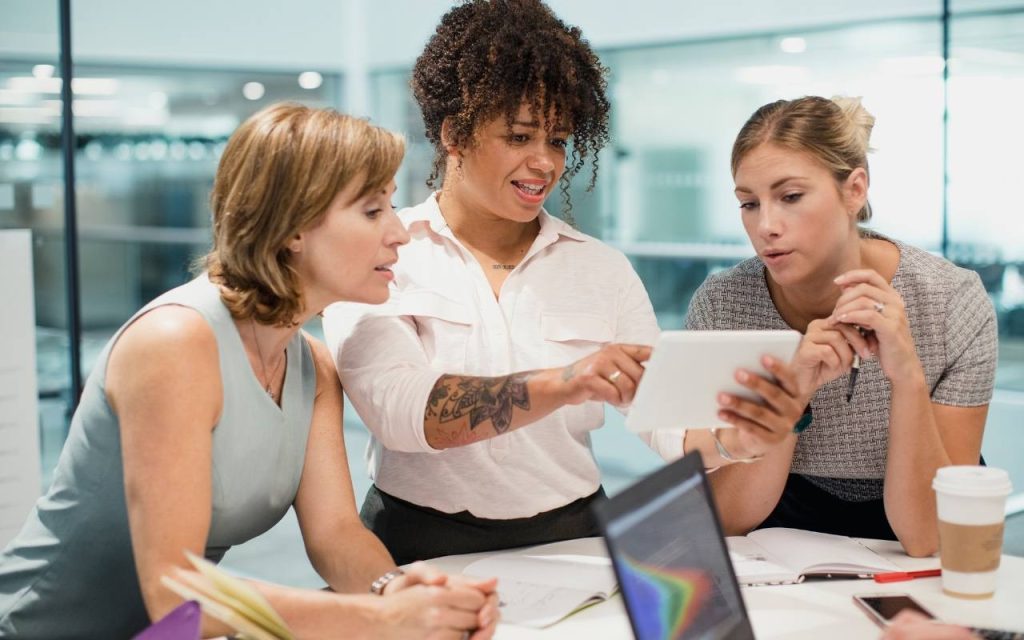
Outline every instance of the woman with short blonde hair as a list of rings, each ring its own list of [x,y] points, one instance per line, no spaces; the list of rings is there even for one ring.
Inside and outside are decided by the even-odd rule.
[[[174,607],[179,599],[161,584],[161,577],[184,571],[186,550],[218,562],[229,548],[263,533],[294,507],[312,565],[335,593],[255,583],[298,637],[429,638],[490,637],[497,617],[493,581],[468,582],[415,566],[402,575],[381,543],[358,521],[341,430],[342,392],[327,348],[298,329],[326,306],[341,299],[375,304],[387,300],[398,247],[409,240],[389,203],[404,144],[396,135],[334,111],[289,104],[269,107],[248,119],[229,140],[216,175],[213,197],[214,248],[204,261],[209,271],[157,298],[132,317],[111,339],[91,373],[48,494],[38,502],[19,535],[0,556],[0,636],[24,638],[129,638]],[[232,631],[213,619],[203,619],[204,635],[217,637]]]

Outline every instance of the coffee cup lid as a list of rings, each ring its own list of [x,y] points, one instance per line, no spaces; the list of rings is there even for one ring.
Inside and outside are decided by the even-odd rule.
[[[966,465],[956,465],[943,467],[938,469],[932,484],[933,489],[948,494],[973,497],[988,497],[1005,496],[1010,494],[1012,487],[1008,474],[1005,470],[993,467]]]

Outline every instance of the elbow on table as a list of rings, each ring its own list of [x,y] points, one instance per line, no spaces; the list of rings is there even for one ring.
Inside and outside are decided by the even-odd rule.
[[[921,533],[917,533],[913,535],[902,535],[896,534],[904,550],[908,556],[918,558],[931,556],[938,552],[938,541],[936,535],[926,535]]]

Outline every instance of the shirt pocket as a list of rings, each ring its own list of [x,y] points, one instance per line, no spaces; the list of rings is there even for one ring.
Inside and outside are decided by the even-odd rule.
[[[607,320],[597,315],[572,313],[543,313],[541,320],[541,331],[545,344],[546,367],[565,366],[594,353],[614,340],[614,334]],[[567,405],[559,409],[556,414],[566,430],[576,439],[589,446],[589,437],[586,433],[604,424],[604,405],[599,402],[586,402],[579,405]]]
[[[605,318],[590,314],[568,313],[543,313],[541,319],[541,334],[544,339],[546,366],[550,367],[565,366],[597,351],[603,346],[612,342],[614,336],[611,326]]]
[[[465,369],[469,355],[468,351],[473,323],[473,316],[468,306],[432,291],[420,290],[403,292],[397,306],[399,314],[413,317],[416,324],[419,337],[431,366],[447,373],[462,373]]]

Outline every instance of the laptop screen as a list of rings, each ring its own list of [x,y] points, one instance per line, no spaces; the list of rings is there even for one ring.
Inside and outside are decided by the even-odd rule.
[[[714,639],[723,638],[752,639],[753,635],[712,502],[699,453],[693,453],[662,468],[610,499],[595,506],[634,632],[637,640]]]

